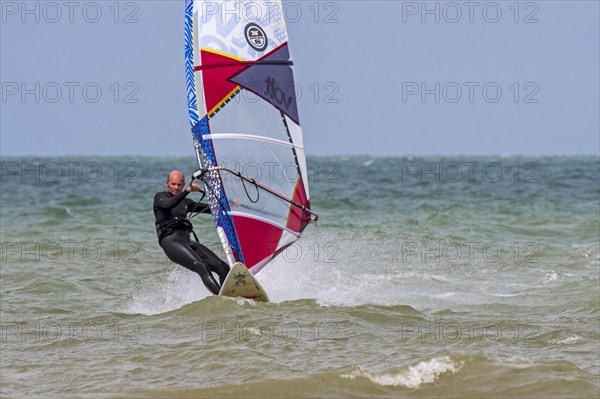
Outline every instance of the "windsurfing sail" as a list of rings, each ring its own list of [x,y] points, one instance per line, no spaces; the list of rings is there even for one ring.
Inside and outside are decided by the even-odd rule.
[[[214,222],[230,264],[241,261],[254,275],[271,260],[299,238],[306,226],[318,218],[310,209],[307,168],[299,119],[292,65],[281,1],[213,1],[185,0],[185,45],[188,106],[194,147]]]

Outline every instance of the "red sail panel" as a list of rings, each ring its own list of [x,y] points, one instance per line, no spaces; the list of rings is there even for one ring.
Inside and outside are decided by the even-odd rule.
[[[197,70],[202,70],[204,93],[206,104],[206,108],[209,115],[228,98],[231,94],[239,86],[235,83],[232,83],[229,79],[247,67],[241,60],[211,51],[201,50],[201,54],[202,66],[194,68]],[[211,67],[211,65],[218,65],[218,67]]]
[[[310,213],[303,211],[299,206],[291,206],[286,227],[294,232],[301,233],[310,221]],[[310,204],[307,199],[301,175],[300,177],[299,175],[292,199],[295,202],[300,205],[303,205],[310,210]]]
[[[282,235],[282,229],[265,222],[247,217],[236,215],[233,219],[240,244],[243,249],[243,256],[246,263],[246,267],[250,269],[265,259],[272,257],[276,250]]]

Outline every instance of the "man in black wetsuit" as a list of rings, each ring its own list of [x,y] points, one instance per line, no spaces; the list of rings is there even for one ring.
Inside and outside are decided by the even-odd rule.
[[[167,191],[159,192],[155,194],[153,207],[159,244],[171,261],[199,274],[203,282],[210,292],[217,295],[229,271],[229,266],[207,247],[190,239],[190,233],[193,225],[186,219],[188,212],[210,213],[209,206],[186,197],[191,192],[201,190],[197,184],[193,183],[184,190],[184,174],[176,170],[169,173],[166,184]],[[219,276],[220,284],[214,280],[213,272]]]

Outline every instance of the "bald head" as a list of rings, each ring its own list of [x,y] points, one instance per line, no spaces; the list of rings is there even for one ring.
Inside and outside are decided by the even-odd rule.
[[[184,183],[184,177],[183,173],[178,170],[173,170],[168,174],[166,184],[167,189],[171,194],[176,195],[183,191]]]
[[[172,179],[180,179],[180,178],[184,180],[184,175],[181,171],[177,170],[170,171],[167,177],[167,183]]]

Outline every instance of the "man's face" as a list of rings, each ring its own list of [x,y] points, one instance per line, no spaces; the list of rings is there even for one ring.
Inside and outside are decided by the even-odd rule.
[[[168,192],[174,195],[176,195],[182,192],[183,191],[184,183],[184,177],[182,174],[176,173],[172,173],[169,177],[167,182],[166,184]]]

